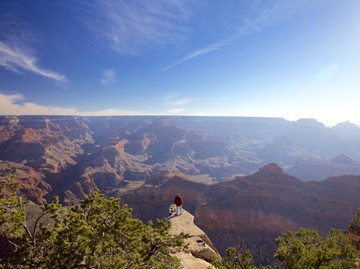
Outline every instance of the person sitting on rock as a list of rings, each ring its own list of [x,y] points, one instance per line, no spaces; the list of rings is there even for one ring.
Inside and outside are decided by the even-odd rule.
[[[182,207],[183,201],[181,196],[180,193],[177,193],[177,194],[174,200],[173,204],[177,205],[176,206],[176,215],[181,215],[182,213]]]

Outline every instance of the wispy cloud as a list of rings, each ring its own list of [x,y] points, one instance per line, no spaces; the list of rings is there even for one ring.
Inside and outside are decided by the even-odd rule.
[[[117,74],[116,70],[112,69],[107,69],[102,72],[100,82],[103,86],[108,86],[117,82]]]
[[[31,102],[27,102],[23,95],[19,94],[7,95],[0,93],[0,114],[5,115],[76,115],[76,110],[71,108],[55,107],[48,107],[36,104]]]
[[[174,115],[183,113],[185,110],[185,108],[175,108],[167,110],[164,114],[167,115]]]
[[[46,106],[33,102],[29,102],[25,96],[21,94],[8,94],[0,93],[0,115],[67,115],[90,116],[106,116],[129,115],[177,115],[179,114],[186,115],[186,105],[193,101],[187,98],[176,98],[176,96],[168,96],[163,98],[164,109],[156,111],[149,111],[133,109],[133,110],[114,108],[108,108],[96,110],[81,111],[73,107],[51,106]]]
[[[168,95],[164,97],[163,100],[164,101],[166,106],[180,106],[188,104],[190,101],[191,103],[191,99],[187,98],[180,98],[175,95]]]
[[[191,102],[194,100],[187,98],[183,98],[179,97],[176,95],[168,95],[162,98],[165,106],[167,109],[164,114],[168,115],[171,114],[171,115],[176,114],[184,114],[186,110],[186,106]]]
[[[153,114],[146,111],[138,110],[126,110],[112,108],[106,109],[94,111],[77,112],[77,114],[75,115],[86,116],[124,116],[132,115],[130,116],[143,115],[148,115]]]
[[[276,0],[274,1],[256,1],[256,5],[249,5],[249,11],[250,15],[242,20],[242,21],[236,28],[233,34],[216,42],[213,42],[201,48],[189,53],[179,60],[165,67],[162,71],[165,71],[184,63],[197,57],[211,53],[226,47],[242,37],[253,33],[258,32],[275,25],[294,14],[301,11],[303,8],[308,6],[311,2],[310,0],[296,0],[292,1],[284,0]]]
[[[326,66],[325,66],[321,68],[321,70],[317,73],[315,75],[315,79],[317,79],[321,81],[326,81],[330,79],[336,75],[337,72],[338,74],[339,69],[339,65],[337,64],[331,64]]]
[[[170,65],[164,68],[163,71],[169,70],[170,69],[174,67],[190,60],[196,57],[207,54],[214,51],[218,50],[222,48],[228,44],[227,42],[218,42],[220,43],[215,43],[203,48],[192,52],[187,55],[181,59]]]
[[[108,1],[95,0],[86,5],[90,11],[83,20],[101,41],[105,38],[107,46],[121,54],[137,54],[145,49],[169,44],[173,44],[181,39],[184,31],[184,23],[187,21],[189,14],[187,7],[187,1],[181,0],[170,0],[162,1],[156,0],[138,1],[140,0],[129,1],[107,0]]]
[[[0,66],[10,71],[17,72],[23,71],[27,71],[38,75],[58,81],[63,82],[67,81],[66,76],[43,68],[38,65],[38,60],[33,52],[33,50],[24,46],[15,45],[15,44],[10,45],[0,40]]]
[[[45,106],[41,105],[31,102],[27,102],[25,97],[20,94],[16,94],[8,95],[0,93],[0,115],[68,115],[91,116],[104,116],[127,115],[142,115],[151,114],[144,111],[138,110],[125,110],[112,108],[100,110],[92,111],[80,111],[74,108],[63,107],[55,106]]]

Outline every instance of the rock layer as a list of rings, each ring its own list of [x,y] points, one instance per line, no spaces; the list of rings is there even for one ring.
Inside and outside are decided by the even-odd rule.
[[[63,203],[72,205],[97,188],[110,192],[123,192],[133,188],[146,182],[156,179],[158,174],[184,175],[187,180],[209,184],[231,180],[236,176],[251,174],[265,164],[273,162],[279,163],[294,175],[299,176],[303,179],[323,179],[331,175],[348,174],[360,174],[360,144],[359,140],[360,128],[348,123],[329,128],[313,120],[302,120],[292,122],[277,118],[206,117],[95,117],[57,116],[0,116],[0,177],[13,174],[22,182],[23,188],[29,198],[35,201],[51,200],[53,195],[58,195]],[[267,170],[277,168],[269,166]]]
[[[123,201],[133,208],[135,216],[146,220],[161,218],[168,208],[168,204],[172,202],[176,193],[180,192],[184,200],[184,207],[195,216],[195,224],[205,231],[220,253],[224,254],[226,247],[235,246],[244,239],[246,249],[260,243],[268,257],[272,257],[275,248],[274,239],[285,231],[296,230],[302,227],[316,229],[322,234],[326,234],[330,228],[334,228],[344,230],[348,227],[350,219],[360,203],[360,176],[345,176],[332,178],[319,182],[305,182],[281,172],[279,168],[272,164],[249,176],[239,177],[232,181],[207,186],[202,184],[187,181],[178,177],[174,177],[166,182],[155,187],[143,186],[136,190],[129,192],[122,197]]]

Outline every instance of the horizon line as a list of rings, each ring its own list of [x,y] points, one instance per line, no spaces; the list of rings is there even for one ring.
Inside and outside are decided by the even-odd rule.
[[[278,117],[270,116],[242,116],[236,115],[232,116],[228,115],[182,115],[160,114],[140,114],[108,115],[89,115],[67,114],[11,114],[7,115],[0,115],[0,117],[85,117],[89,118],[92,117],[174,117],[172,118],[178,117],[191,118],[189,117],[212,118],[244,118],[267,119],[279,119],[291,122],[295,122],[303,120],[312,120],[322,124],[327,127],[333,127],[339,124],[346,123],[352,124],[360,128],[360,125],[359,125],[348,120],[342,121],[335,124],[331,124],[329,125],[322,122],[315,118],[311,118],[307,117],[299,118],[295,120],[286,119],[285,117],[277,116]]]

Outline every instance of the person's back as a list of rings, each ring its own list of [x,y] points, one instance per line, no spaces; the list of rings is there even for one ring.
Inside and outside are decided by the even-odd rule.
[[[181,195],[180,197],[180,193],[178,193],[175,198],[173,204],[177,205],[176,206],[176,214],[179,215],[179,210],[181,215],[182,211],[182,207],[183,201]]]

